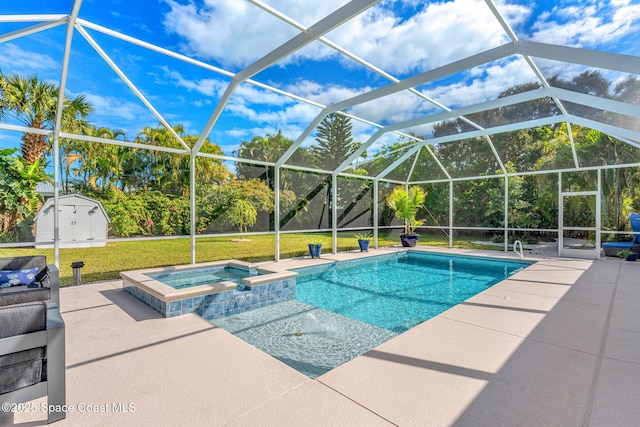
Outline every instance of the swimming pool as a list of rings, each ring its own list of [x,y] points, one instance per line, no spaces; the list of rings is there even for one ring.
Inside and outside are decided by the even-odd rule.
[[[321,266],[297,269],[296,300],[283,303],[213,320],[215,324],[312,378],[319,376],[426,320],[431,318],[479,293],[531,264],[532,263],[410,251],[387,256],[376,256],[354,261],[343,261]]]
[[[369,260],[343,262],[321,267],[299,269],[297,281],[297,300],[398,333],[403,332],[424,321],[462,302],[525,267],[530,263],[416,252],[409,252],[398,256],[376,257]]]

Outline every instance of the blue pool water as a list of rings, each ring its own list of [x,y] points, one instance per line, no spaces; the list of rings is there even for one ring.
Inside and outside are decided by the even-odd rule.
[[[202,268],[149,275],[153,279],[159,281],[176,289],[180,289],[205,284],[210,284],[225,281],[230,281],[237,284],[242,284],[242,279],[259,273],[226,266],[223,267],[212,267]]]
[[[213,319],[213,323],[311,378],[315,378],[385,342],[397,335],[396,333],[294,300],[284,302],[229,316]]]
[[[398,333],[403,332],[428,319],[464,301],[530,264],[526,263],[466,257],[410,252],[400,256],[376,257],[372,260],[336,263],[329,266],[300,269],[296,284],[297,300]]]
[[[484,290],[530,264],[528,263],[414,252],[376,257],[296,270],[299,274],[296,283],[296,301],[289,301],[213,320],[215,324],[308,376],[314,378],[366,352],[399,334]]]

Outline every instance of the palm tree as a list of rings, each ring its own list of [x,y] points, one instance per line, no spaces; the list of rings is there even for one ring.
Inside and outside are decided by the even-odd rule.
[[[189,194],[190,176],[190,159],[188,155],[179,155],[157,151],[146,153],[147,170],[152,188],[170,194],[179,194],[186,198]],[[213,182],[219,184],[228,180],[230,173],[221,160],[202,157],[198,157],[196,162],[198,182],[203,183]],[[156,128],[146,126],[136,137],[135,142],[164,147],[184,148],[165,127],[160,126]],[[182,125],[177,125],[173,129],[183,140],[187,144],[192,148],[197,140],[197,136],[189,136]],[[222,155],[223,151],[220,147],[206,140],[200,151],[202,153]]]
[[[67,140],[62,142],[60,155],[62,160],[61,164],[65,164],[63,176],[66,190],[72,171],[72,164],[76,166],[73,171],[76,176],[81,175],[83,176],[82,184],[87,185],[93,180],[94,185],[97,179],[103,178],[103,182],[108,182],[108,175],[100,174],[103,171],[98,170],[97,163],[99,158],[108,156],[108,160],[113,162],[110,172],[116,180],[120,179],[123,173],[122,166],[128,158],[127,153],[128,150],[118,146],[94,142],[89,142],[73,139],[75,140]],[[125,138],[125,132],[122,130],[91,126],[84,127],[79,133],[89,136],[114,140]]]
[[[243,141],[240,145],[239,149],[235,154],[240,158],[246,158],[264,161],[271,163],[276,163],[279,159],[293,143],[293,141],[283,136],[280,129],[276,135],[267,134],[265,137],[255,136],[248,142]],[[257,166],[241,164],[239,164],[237,169],[239,178],[249,179],[257,177],[262,180],[271,188],[273,188],[273,166],[265,165],[261,168]],[[285,188],[285,184],[281,181],[282,188]]]
[[[5,77],[0,73],[0,104],[3,114],[11,117],[28,127],[38,129],[52,129],[55,123],[59,89],[52,83],[39,81],[37,76],[26,77],[16,74]],[[62,128],[68,130],[75,130],[79,128],[78,122],[83,121],[94,109],[82,95],[72,99],[65,98],[62,115]],[[50,142],[46,136],[28,132],[22,135],[21,152],[26,164],[31,165],[43,158],[45,153],[50,147]]]

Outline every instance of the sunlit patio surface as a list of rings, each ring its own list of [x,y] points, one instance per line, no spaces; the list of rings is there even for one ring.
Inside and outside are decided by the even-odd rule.
[[[342,366],[312,380],[194,314],[166,319],[122,291],[120,281],[65,288],[61,290],[61,306],[67,333],[67,418],[53,425],[67,426],[111,425],[302,426],[330,425],[341,426],[410,425],[625,426],[636,425],[640,419],[640,279],[640,263],[608,259],[596,261],[548,258]],[[33,412],[22,412],[0,420],[18,425],[42,425],[46,417],[40,409],[45,399],[34,401]],[[338,258],[344,259],[361,253],[324,254],[322,260],[300,259],[278,262],[278,267],[302,266]]]

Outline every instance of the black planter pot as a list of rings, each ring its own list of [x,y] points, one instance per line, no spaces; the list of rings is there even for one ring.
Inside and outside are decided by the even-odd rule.
[[[308,244],[309,252],[311,256],[311,258],[320,258],[322,244]]]
[[[419,234],[401,234],[400,236],[401,242],[403,247],[415,247],[417,243],[419,238]]]
[[[626,258],[627,261],[636,261],[638,258],[638,254],[636,253],[630,253]]]
[[[368,252],[369,244],[370,244],[370,240],[358,240],[359,247],[361,252]]]

